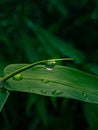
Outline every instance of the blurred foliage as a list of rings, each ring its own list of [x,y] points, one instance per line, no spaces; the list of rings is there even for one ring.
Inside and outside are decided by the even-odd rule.
[[[70,0],[66,1],[62,0],[23,0],[0,0],[0,69],[0,76],[2,76],[4,67],[9,64],[16,63],[31,63],[39,60],[52,58],[67,57],[73,57],[76,59],[73,63],[67,62],[59,63],[61,64],[73,67],[93,74],[98,75],[98,71],[97,67],[98,63],[98,30],[98,0]],[[98,128],[98,105],[91,104],[82,102],[75,100],[63,98],[55,98],[40,96],[39,95],[15,92],[12,92],[4,108],[0,114],[0,130],[15,130],[19,129],[24,130],[48,130],[52,129],[61,130],[92,130]]]

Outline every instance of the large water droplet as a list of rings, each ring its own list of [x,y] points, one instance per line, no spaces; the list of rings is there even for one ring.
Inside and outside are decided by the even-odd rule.
[[[42,94],[46,94],[48,92],[45,90],[41,90],[41,91]]]
[[[41,82],[46,83],[48,83],[50,81],[46,79],[41,79]]]
[[[19,81],[23,79],[23,75],[19,73],[19,74],[14,75],[13,78],[14,80]]]
[[[53,70],[56,64],[57,63],[53,60],[49,60],[45,65],[46,69],[49,70]]]
[[[63,93],[63,91],[61,90],[55,90],[51,93],[54,95],[59,95]]]

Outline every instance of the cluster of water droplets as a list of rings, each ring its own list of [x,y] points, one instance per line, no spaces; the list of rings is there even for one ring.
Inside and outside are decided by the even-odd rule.
[[[45,65],[45,68],[50,71],[53,70],[56,64],[55,60],[48,60]],[[23,79],[23,75],[20,73],[18,74],[17,74],[13,76],[13,80],[19,81]],[[58,89],[56,90],[51,91],[51,95],[55,95],[54,96],[58,95],[63,94],[63,91]],[[47,79],[41,79],[41,82],[45,83],[49,83],[49,80]],[[48,93],[47,90],[41,90],[40,92],[43,94],[47,94]],[[33,92],[33,91],[32,90],[32,92]]]
[[[63,94],[63,91],[61,90],[53,90],[51,93],[51,95],[56,96]],[[47,94],[47,91],[45,90],[41,90],[42,95],[43,94]]]

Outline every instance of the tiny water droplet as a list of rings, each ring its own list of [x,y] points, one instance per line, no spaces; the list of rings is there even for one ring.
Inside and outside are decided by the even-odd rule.
[[[41,79],[41,82],[46,83],[48,83],[50,81],[46,79]]]
[[[87,92],[83,91],[82,94],[84,97],[87,97]]]
[[[45,67],[47,70],[53,70],[56,64],[57,63],[53,60],[48,60],[50,61],[46,62]]]
[[[41,90],[41,91],[42,94],[46,94],[48,92],[45,90]]]
[[[61,90],[55,90],[51,93],[54,95],[59,95],[63,93]]]
[[[19,73],[19,74],[14,75],[13,78],[14,80],[19,81],[23,79],[23,75]]]
[[[32,86],[28,86],[28,92],[34,93],[34,88],[33,90]]]

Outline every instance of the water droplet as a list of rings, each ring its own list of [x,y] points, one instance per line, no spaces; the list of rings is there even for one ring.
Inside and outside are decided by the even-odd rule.
[[[46,94],[48,92],[45,90],[41,90],[41,91],[42,94]]]
[[[59,95],[63,93],[61,90],[55,90],[51,93],[54,95]]]
[[[14,80],[19,81],[23,79],[23,75],[19,73],[20,74],[17,74],[14,76],[13,77]]]
[[[28,85],[28,90],[27,91],[31,93],[34,93],[34,88],[30,85],[29,87]]]
[[[53,60],[49,60],[45,65],[45,68],[48,70],[53,70],[56,64],[57,63]]]
[[[48,83],[50,81],[46,79],[41,79],[41,82],[46,83]]]
[[[83,91],[82,94],[84,97],[87,97],[87,92]]]

